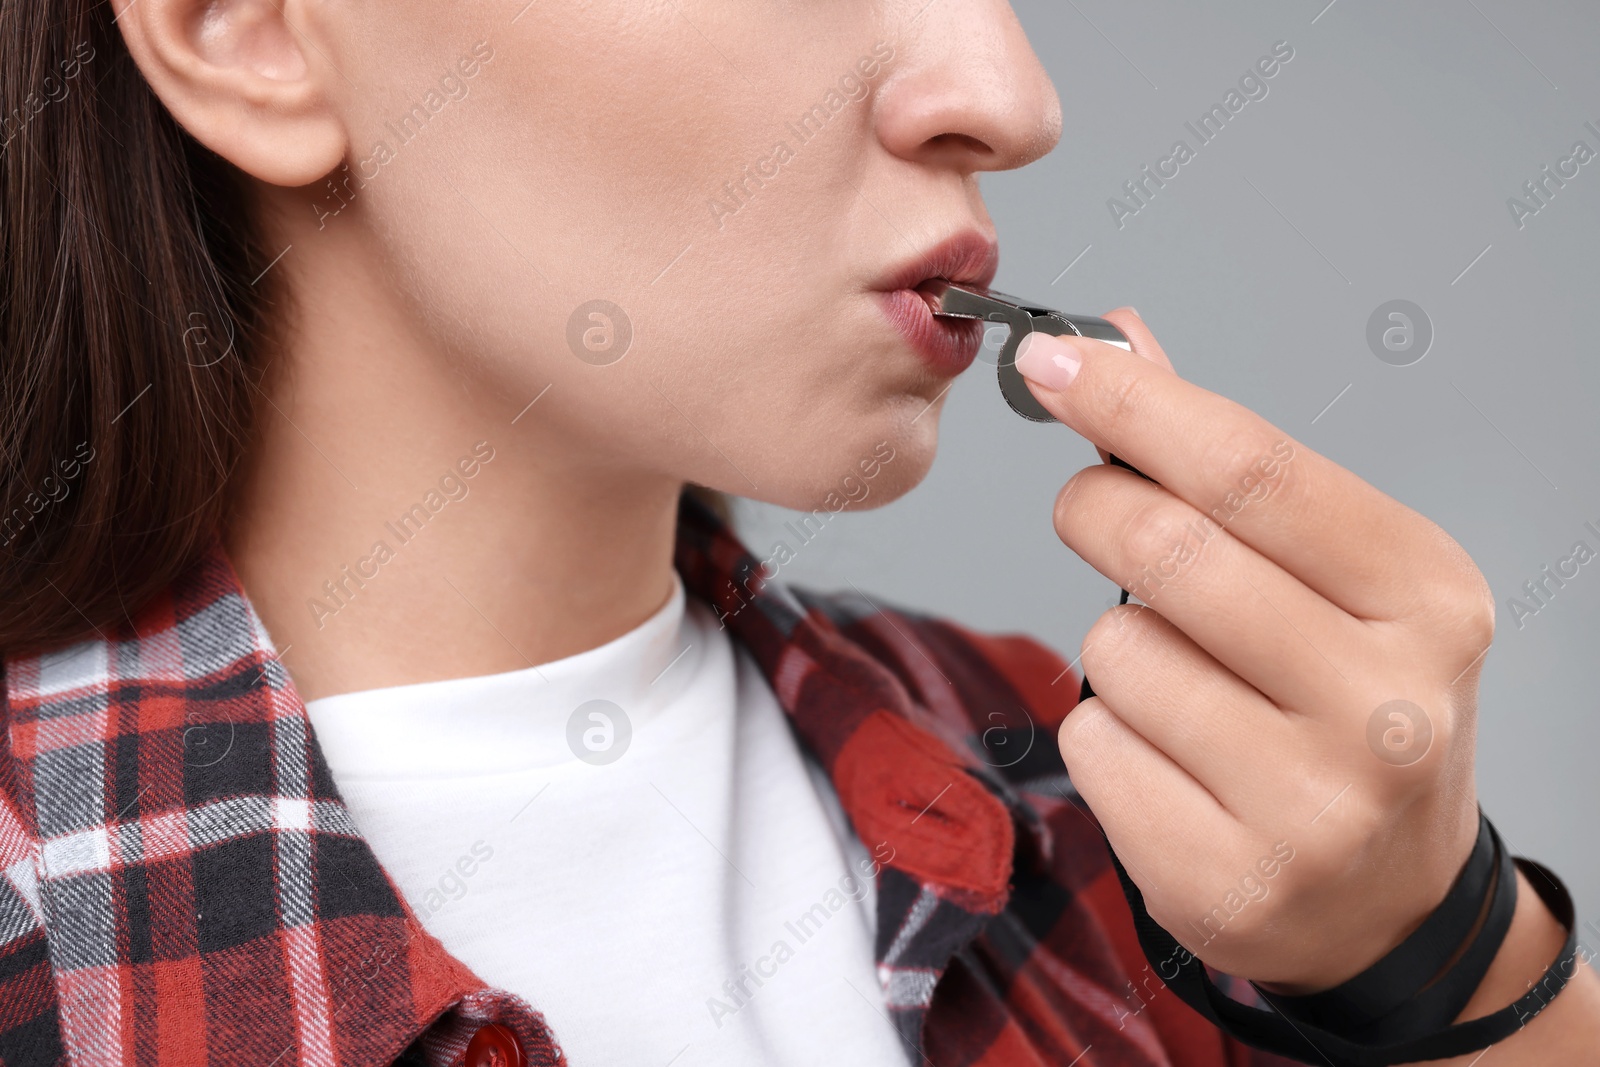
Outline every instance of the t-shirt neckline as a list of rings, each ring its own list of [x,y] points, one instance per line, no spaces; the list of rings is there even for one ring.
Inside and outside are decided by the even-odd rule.
[[[607,701],[623,711],[632,732],[646,727],[689,685],[704,655],[707,635],[717,629],[708,609],[688,601],[681,578],[673,571],[671,592],[662,607],[635,628],[602,645],[554,661],[500,673],[371,689],[319,698],[305,705],[331,772],[338,778],[438,777],[482,773],[507,773],[551,767],[578,760],[568,734],[572,719],[579,719],[578,735],[593,719],[578,710],[592,701]]]

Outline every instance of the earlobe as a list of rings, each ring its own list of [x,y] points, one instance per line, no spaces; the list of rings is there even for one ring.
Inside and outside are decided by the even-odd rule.
[[[132,56],[151,87],[176,120],[200,142],[248,174],[268,184],[293,187],[311,184],[337,167],[346,154],[347,136],[328,91],[330,80],[342,77],[326,56],[337,49],[317,46],[315,36],[326,31],[309,5],[296,0],[164,0],[114,0],[117,23]]]

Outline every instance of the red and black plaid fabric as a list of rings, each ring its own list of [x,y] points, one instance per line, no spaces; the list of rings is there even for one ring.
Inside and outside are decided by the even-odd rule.
[[[565,1064],[558,1042],[532,1005],[483,983],[423,928],[352,823],[319,750],[303,706],[220,547],[121,632],[5,664],[4,730],[0,732],[0,1065],[100,1067],[331,1067],[462,1064],[470,1038],[490,1022],[514,1033],[528,1065]],[[678,533],[677,566],[690,593],[710,602],[757,659],[806,747],[829,771],[855,830],[871,851],[891,858],[879,877],[877,961],[889,1013],[906,1042],[908,1062],[938,1065],[1257,1067],[1280,1063],[1231,1043],[1168,993],[1143,959],[1099,829],[1068,783],[1053,732],[1076,699],[1078,681],[1056,655],[1024,637],[991,637],[849,596],[823,597],[760,581],[759,564],[709,510],[686,499]]]

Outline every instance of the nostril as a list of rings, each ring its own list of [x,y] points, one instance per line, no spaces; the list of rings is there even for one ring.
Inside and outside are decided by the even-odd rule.
[[[946,152],[960,152],[986,159],[991,157],[995,154],[993,149],[983,141],[970,135],[958,133],[943,133],[930,138],[927,143],[929,147]]]

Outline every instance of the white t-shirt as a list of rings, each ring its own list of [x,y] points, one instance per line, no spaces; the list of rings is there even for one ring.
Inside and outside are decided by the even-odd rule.
[[[364,836],[425,926],[486,982],[521,995],[543,1014],[574,1067],[781,1064],[901,1066],[907,1055],[885,1012],[873,961],[874,901],[871,859],[847,825],[827,776],[801,750],[759,668],[675,578],[670,601],[641,626],[603,646],[556,662],[502,674],[342,694],[309,702],[308,713],[335,780]]]

